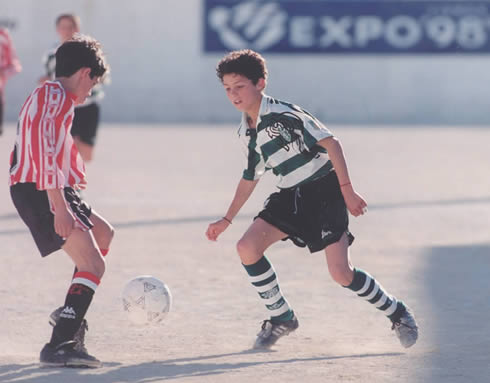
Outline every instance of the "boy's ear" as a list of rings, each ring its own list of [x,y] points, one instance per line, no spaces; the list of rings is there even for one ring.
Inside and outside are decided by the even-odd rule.
[[[89,76],[91,71],[91,68],[86,67],[82,67],[84,68],[81,68],[82,74],[85,78],[85,76]]]
[[[257,88],[261,91],[265,89],[266,85],[266,80],[263,78],[259,78],[259,79],[256,86],[257,86]]]

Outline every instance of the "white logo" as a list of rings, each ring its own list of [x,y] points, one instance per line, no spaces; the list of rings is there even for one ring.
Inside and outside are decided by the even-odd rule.
[[[248,1],[231,8],[220,6],[211,9],[209,13],[209,24],[218,34],[223,44],[230,49],[242,49],[249,48],[257,50],[264,50],[271,47],[282,39],[286,33],[286,29],[287,13],[282,10],[277,3],[259,3],[255,1]]]
[[[76,314],[75,310],[72,307],[68,306],[63,309],[64,310],[60,313],[60,317],[66,318],[69,319],[75,319],[76,315]]]
[[[332,232],[330,231],[324,231],[323,228],[321,233],[322,239],[323,239],[328,236],[332,234]]]

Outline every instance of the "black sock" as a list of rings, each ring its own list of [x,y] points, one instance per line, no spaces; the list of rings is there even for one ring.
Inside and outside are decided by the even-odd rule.
[[[58,321],[53,330],[50,344],[54,346],[67,341],[72,340],[75,334],[78,330],[92,300],[95,290],[100,282],[96,276],[87,272],[77,272],[74,276],[72,283],[66,297],[65,302]]]

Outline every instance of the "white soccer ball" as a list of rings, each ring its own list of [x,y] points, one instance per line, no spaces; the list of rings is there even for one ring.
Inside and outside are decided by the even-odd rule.
[[[155,277],[148,275],[143,275],[134,278],[127,283],[124,288],[122,293],[123,309],[127,314],[130,321],[138,325],[152,325],[161,322],[171,309],[172,301],[171,293],[167,285]]]

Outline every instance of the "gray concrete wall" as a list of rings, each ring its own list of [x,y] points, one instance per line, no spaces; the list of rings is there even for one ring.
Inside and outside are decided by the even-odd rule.
[[[202,47],[203,3],[199,0],[143,0],[138,2],[126,0],[48,0],[0,0],[0,22],[13,23],[12,36],[24,68],[22,73],[11,80],[7,86],[7,120],[14,120],[24,100],[42,73],[41,59],[43,52],[56,42],[54,20],[61,12],[74,12],[80,15],[82,22],[82,32],[92,35],[102,42],[112,69],[112,83],[106,90],[106,97],[103,103],[103,120],[118,122],[222,122],[237,121],[238,114],[228,102],[214,74],[214,67],[222,54],[204,54]],[[381,55],[303,55],[267,54],[270,73],[268,94],[301,105],[326,122],[345,123],[424,123],[447,124],[486,124],[490,122],[489,104],[490,100],[490,58],[486,55],[403,55],[399,56]]]

